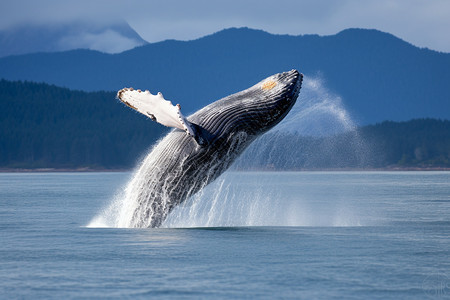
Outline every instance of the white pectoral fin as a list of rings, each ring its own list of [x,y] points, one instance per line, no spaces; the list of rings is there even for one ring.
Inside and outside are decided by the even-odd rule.
[[[117,93],[117,98],[122,102],[128,106],[145,115],[154,121],[166,126],[180,129],[185,131],[189,136],[194,136],[194,132],[192,126],[181,113],[179,103],[175,106],[169,101],[165,99],[161,93],[154,95],[147,91],[135,90],[132,88],[124,88]]]

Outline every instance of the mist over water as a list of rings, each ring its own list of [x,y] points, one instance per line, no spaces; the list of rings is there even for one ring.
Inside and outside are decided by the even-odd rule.
[[[215,181],[174,209],[161,227],[210,227],[233,226],[356,226],[361,225],[360,219],[355,212],[355,208],[337,201],[336,207],[320,208],[320,197],[314,198],[315,192],[320,193],[320,189],[297,190],[274,183],[272,179],[262,174],[256,179],[246,180],[245,173],[234,173],[226,172]],[[288,170],[294,168],[312,168],[331,165],[343,156],[345,161],[337,163],[360,165],[366,160],[368,148],[358,135],[355,124],[343,105],[340,97],[328,91],[320,78],[305,78],[299,99],[286,118],[271,131],[256,140],[235,163],[232,169],[245,170]],[[129,227],[139,191],[146,188],[147,177],[155,175],[144,167],[147,161],[152,159],[149,155],[136,170],[124,189],[117,194],[110,205],[90,222],[89,227]],[[164,182],[169,188],[170,183]]]
[[[355,130],[356,126],[343,104],[340,96],[332,93],[324,86],[323,80],[319,77],[313,78],[305,77],[302,86],[301,92],[295,106],[292,108],[290,112],[272,131],[281,132],[295,133],[306,136],[328,136]]]

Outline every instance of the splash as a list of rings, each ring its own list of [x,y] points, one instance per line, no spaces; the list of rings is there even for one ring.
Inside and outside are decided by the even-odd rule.
[[[302,174],[299,178],[294,174],[279,172],[274,173],[270,172],[235,172],[231,171],[225,173],[214,183],[208,186],[189,201],[175,209],[163,224],[164,228],[209,227],[265,226],[361,226],[363,223],[354,209],[346,203],[347,199],[340,199],[332,195],[321,193],[315,188],[298,179],[304,179],[309,175]],[[324,202],[328,203],[327,207],[322,206]]]
[[[340,97],[328,91],[320,78],[305,78],[301,95],[296,104],[286,118],[271,131],[254,142],[235,163],[235,169],[241,170],[274,168],[278,170],[312,168],[332,166],[349,165],[348,157],[352,158],[357,165],[364,161],[367,151],[356,130],[356,125],[343,105]],[[360,225],[359,219],[345,205],[328,212],[323,209],[311,209],[311,202],[305,199],[301,191],[292,199],[293,194],[282,196],[284,191],[271,184],[271,179],[262,182],[268,173],[258,173],[257,179],[248,180],[249,176],[242,176],[242,172],[234,173],[226,172],[210,185],[206,186],[209,179],[198,178],[199,184],[199,192],[192,191],[190,198],[173,210],[162,224],[162,227],[261,226],[355,226]],[[136,219],[136,212],[143,214],[142,219],[149,219],[139,207],[154,196],[149,189],[150,183],[157,182],[163,185],[163,194],[158,196],[164,201],[172,184],[170,176],[163,179],[158,172],[148,173],[148,166],[154,164],[158,156],[153,153],[147,156],[124,189],[116,195],[110,206],[93,219],[88,226],[95,227],[136,227],[131,220]],[[336,153],[346,158],[341,163]],[[315,198],[311,193],[308,199]]]
[[[210,156],[203,155],[204,161],[200,164],[194,166],[188,161],[187,157],[169,161],[163,159],[167,154],[167,149],[173,149],[173,142],[177,143],[176,135],[170,134],[157,143],[141,164],[122,192],[117,195],[111,205],[92,220],[87,227],[104,227],[137,228],[160,227],[161,223],[175,207],[201,190],[226,170],[239,152],[234,150],[245,147],[249,141],[248,135],[243,132],[227,135],[226,141],[221,145],[225,145],[227,150]],[[170,168],[165,168],[168,164],[172,164]],[[163,163],[165,164],[163,168],[158,167]]]
[[[340,96],[330,92],[325,86],[323,79],[318,77],[314,78],[305,78],[303,82],[302,92],[299,96],[297,102],[283,121],[276,127],[274,131],[291,133],[295,133],[306,136],[328,136],[355,130],[356,126],[343,104]]]

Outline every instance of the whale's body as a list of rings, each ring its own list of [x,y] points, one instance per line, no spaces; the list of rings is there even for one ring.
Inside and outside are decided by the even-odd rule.
[[[159,227],[173,208],[197,192],[224,172],[255,138],[267,131],[283,119],[295,103],[301,87],[302,77],[296,70],[273,75],[250,88],[217,101],[201,109],[187,118],[194,136],[188,134],[184,131],[179,129],[172,130],[149,154],[139,170],[127,201],[129,201],[121,226],[128,227]],[[134,108],[130,103],[125,103]],[[152,119],[156,118],[151,114]]]

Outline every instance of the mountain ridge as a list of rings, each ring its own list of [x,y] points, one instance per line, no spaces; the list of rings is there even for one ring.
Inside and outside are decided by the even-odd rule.
[[[344,30],[335,35],[324,36],[314,35],[274,35],[261,30],[245,28],[230,28],[190,41],[168,40],[139,47],[113,55],[85,50],[75,50],[68,52],[37,54],[0,58],[0,78],[44,82],[70,88],[88,91],[101,90],[118,90],[124,87],[147,89],[154,93],[161,91],[167,98],[183,105],[185,113],[192,112],[217,99],[246,88],[271,74],[296,68],[308,77],[321,77],[331,91],[341,96],[344,104],[358,124],[369,124],[387,120],[400,121],[425,117],[448,119],[450,110],[449,96],[450,92],[450,54],[416,47],[390,34],[376,30],[356,29]]]

